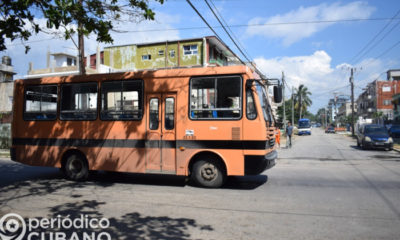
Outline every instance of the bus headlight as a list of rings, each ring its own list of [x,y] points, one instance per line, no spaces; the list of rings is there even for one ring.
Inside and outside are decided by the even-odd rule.
[[[393,143],[393,140],[390,136],[386,142],[389,143]]]
[[[371,142],[372,141],[370,137],[366,136],[364,140],[367,142]]]

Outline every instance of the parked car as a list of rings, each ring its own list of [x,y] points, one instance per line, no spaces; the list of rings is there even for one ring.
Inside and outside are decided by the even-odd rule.
[[[362,126],[360,130],[357,134],[357,145],[358,147],[362,147],[362,149],[373,148],[379,148],[387,150],[392,150],[393,148],[393,140],[390,136],[386,128],[383,126],[375,124],[367,124]]]
[[[400,125],[392,125],[389,129],[389,135],[393,138],[400,138]]]
[[[325,133],[336,133],[335,128],[333,127],[327,127],[325,131]]]

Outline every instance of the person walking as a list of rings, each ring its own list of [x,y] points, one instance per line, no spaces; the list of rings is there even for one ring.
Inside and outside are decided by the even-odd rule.
[[[293,126],[292,127],[291,122],[288,122],[288,124],[286,128],[287,141],[286,146],[288,148],[290,148],[292,146],[292,142]]]
[[[280,147],[280,137],[281,133],[279,127],[276,127],[275,132],[275,136],[276,140],[275,140],[278,145],[279,149]]]

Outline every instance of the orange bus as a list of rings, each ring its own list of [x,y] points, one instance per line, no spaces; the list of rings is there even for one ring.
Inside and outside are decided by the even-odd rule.
[[[274,121],[264,87],[260,81],[253,79],[253,73],[247,66],[228,66],[199,68],[150,70],[143,71],[79,76],[48,77],[15,81],[13,113],[11,158],[15,161],[34,166],[48,166],[61,168],[67,177],[74,180],[83,180],[88,177],[89,171],[94,170],[140,173],[151,173],[172,174],[191,177],[198,185],[209,187],[220,187],[229,175],[242,176],[248,174],[258,174],[275,165],[277,154],[275,150]]]

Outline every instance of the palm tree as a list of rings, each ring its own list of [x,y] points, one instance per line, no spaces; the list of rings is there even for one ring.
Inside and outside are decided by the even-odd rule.
[[[299,119],[303,118],[302,117],[302,113],[303,111],[305,112],[306,111],[308,106],[311,106],[312,102],[312,101],[309,96],[313,94],[308,90],[308,88],[302,84],[301,83],[297,89],[295,89],[295,91],[294,96],[296,100],[296,107],[299,113]]]
[[[381,120],[384,114],[382,113],[384,112],[378,111],[373,113],[373,117],[377,123],[378,124],[380,124],[380,120]]]

